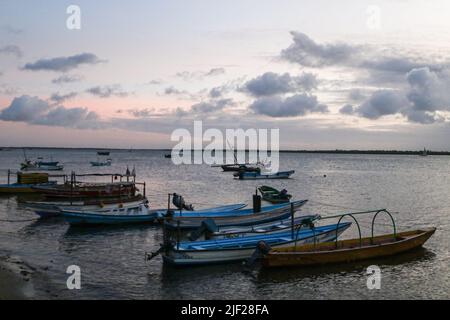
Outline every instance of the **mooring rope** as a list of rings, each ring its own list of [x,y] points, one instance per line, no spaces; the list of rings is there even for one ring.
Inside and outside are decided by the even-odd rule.
[[[0,222],[18,223],[22,222],[25,222],[36,221],[40,219],[38,218],[34,218],[32,219],[15,220],[5,219],[0,219]]]

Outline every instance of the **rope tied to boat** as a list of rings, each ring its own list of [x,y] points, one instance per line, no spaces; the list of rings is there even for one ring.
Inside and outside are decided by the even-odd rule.
[[[27,222],[36,221],[40,219],[38,218],[33,218],[31,219],[16,220],[4,219],[0,219],[0,222],[19,223],[23,222]]]

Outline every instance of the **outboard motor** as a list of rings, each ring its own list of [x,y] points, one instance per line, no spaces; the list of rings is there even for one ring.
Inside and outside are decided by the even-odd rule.
[[[194,208],[192,204],[186,204],[184,199],[183,196],[182,196],[175,193],[172,196],[172,203],[179,209],[183,209],[189,211],[193,211],[194,209]]]
[[[261,212],[261,196],[257,194],[253,195],[253,211],[254,213],[258,213]]]
[[[194,241],[195,241],[200,238],[203,234],[205,234],[205,238],[209,238],[207,236],[208,233],[213,233],[218,231],[218,228],[213,219],[207,219],[203,221],[202,222],[199,228],[191,232],[189,236],[189,240]]]
[[[245,261],[246,265],[251,266],[259,259],[266,254],[270,252],[271,248],[265,241],[259,241],[255,250],[251,257],[249,258]]]

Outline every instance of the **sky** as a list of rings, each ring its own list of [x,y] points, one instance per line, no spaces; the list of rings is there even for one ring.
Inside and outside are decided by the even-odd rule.
[[[227,1],[206,0],[54,1],[0,0],[0,146],[100,147],[105,148],[169,148],[177,144],[169,139],[172,132],[179,128],[193,129],[193,121],[202,120],[204,128],[231,129],[279,129],[281,149],[415,149],[450,150],[450,18],[450,1],[399,0],[379,1],[352,0],[336,1],[263,0]],[[74,17],[66,9],[75,4],[80,10],[80,29],[69,29],[66,22]]]

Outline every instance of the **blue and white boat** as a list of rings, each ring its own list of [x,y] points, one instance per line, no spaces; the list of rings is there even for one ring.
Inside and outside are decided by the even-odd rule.
[[[198,212],[192,211],[174,212],[172,216],[165,214],[165,227],[168,229],[196,229],[200,227],[203,221],[209,218],[213,219],[216,226],[220,227],[239,226],[250,226],[250,225],[266,223],[273,221],[285,219],[291,216],[292,210],[296,211],[305,204],[306,204],[307,200],[300,200],[287,203],[266,206],[262,207],[259,212],[255,212],[254,209],[246,209],[233,211],[215,212]]]
[[[283,171],[275,173],[271,173],[251,172],[245,172],[241,171],[234,174],[234,177],[240,180],[249,180],[270,179],[288,179],[291,175],[295,173],[294,169],[289,171]]]
[[[245,237],[241,237],[236,239],[225,239],[171,243],[162,254],[164,262],[172,265],[183,266],[222,263],[245,260],[251,257],[257,247],[259,242],[262,241],[274,248],[278,248],[292,245],[296,243],[300,245],[310,243],[318,242],[332,241],[348,228],[351,224],[349,221],[338,225],[334,224],[307,229],[291,230],[283,232],[266,235],[261,235]]]
[[[208,239],[223,239],[240,238],[255,235],[264,235],[276,233],[283,232],[293,227],[296,229],[303,228],[309,228],[309,225],[320,219],[320,215],[315,214],[311,215],[303,215],[290,219],[280,220],[267,223],[251,225],[252,226],[234,227],[236,226],[231,227],[217,228],[217,230],[213,232],[207,234]]]
[[[166,211],[159,209],[150,209],[147,204],[141,204],[137,206],[127,207],[117,207],[107,210],[87,211],[77,210],[61,207],[61,214],[66,221],[73,225],[81,225],[85,224],[100,225],[122,224],[143,223],[153,223],[158,221],[161,217],[161,213]],[[222,214],[225,212],[240,211],[240,209],[246,206],[246,204],[231,204],[233,205],[228,205],[210,208],[196,211],[200,215],[202,211],[209,215],[218,212]]]

